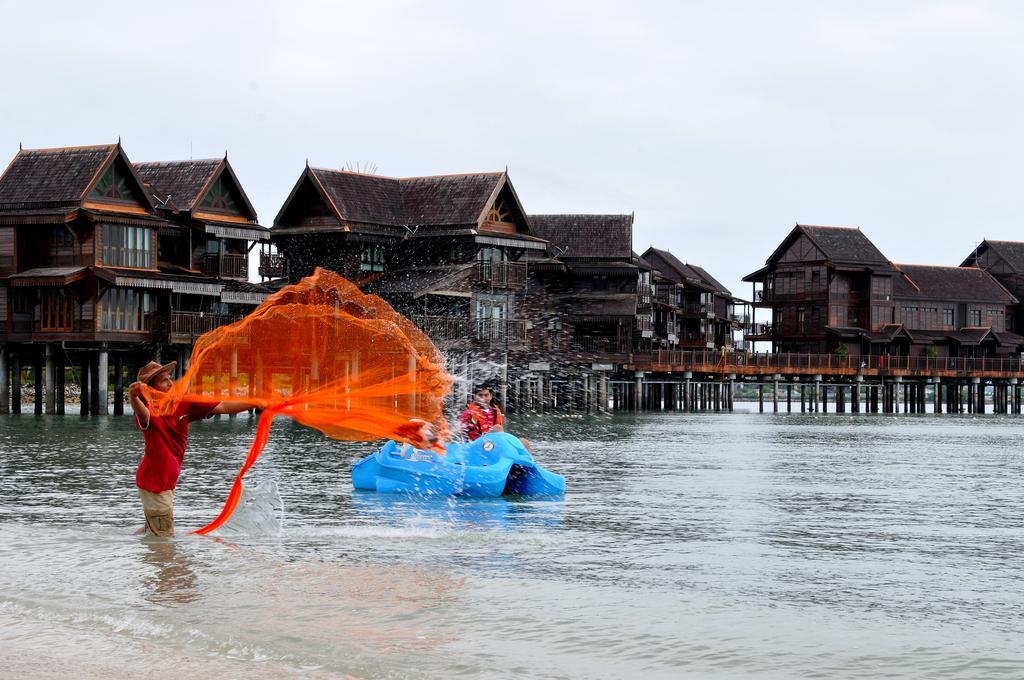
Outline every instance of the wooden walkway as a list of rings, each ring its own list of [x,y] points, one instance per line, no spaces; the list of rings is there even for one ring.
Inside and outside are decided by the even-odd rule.
[[[999,380],[1024,379],[1024,362],[1019,358],[993,358],[870,356],[854,357],[831,354],[799,354],[793,353],[753,354],[731,352],[663,350],[644,354],[630,354],[625,364],[626,370],[650,372],[657,374],[690,372],[696,375],[719,376],[735,375],[739,379],[746,377],[762,378],[777,375],[794,377],[805,376],[821,376],[821,380],[848,379],[858,376],[881,379],[890,377]]]

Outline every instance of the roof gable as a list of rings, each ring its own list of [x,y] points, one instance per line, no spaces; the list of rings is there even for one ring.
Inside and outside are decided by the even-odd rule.
[[[996,255],[1015,273],[1024,273],[1024,242],[1014,241],[985,240],[968,260],[979,254],[983,247],[990,252]]]
[[[197,159],[199,160],[148,162],[134,164],[137,172],[152,193],[157,203],[170,208],[188,211],[193,209],[203,190],[213,178],[222,163],[222,159]]]
[[[85,199],[91,202],[111,203],[151,209],[153,206],[148,194],[139,178],[134,173],[130,164],[118,153],[107,164],[92,183],[86,194]]]
[[[323,186],[311,168],[307,166],[299,177],[274,220],[274,228],[280,230],[300,228],[330,228],[339,229],[343,228],[338,212]]]
[[[121,152],[118,144],[44,149],[20,149],[0,178],[0,209],[11,210],[80,205],[88,192],[112,159]]]
[[[872,242],[863,234],[859,228],[822,226],[797,224],[767,260],[768,264],[778,263],[786,257],[792,245],[804,236],[807,243],[812,245],[822,257],[811,251],[806,252],[806,256],[844,264],[871,265],[889,267],[888,261]]]
[[[550,242],[553,255],[562,259],[599,259],[631,262],[633,254],[632,245],[633,215],[555,214],[529,215],[529,223],[534,235]]]
[[[192,212],[222,213],[228,216],[242,217],[249,221],[256,221],[257,215],[226,157],[221,159],[203,159],[195,160],[137,163],[135,167],[157,202],[168,208]]]

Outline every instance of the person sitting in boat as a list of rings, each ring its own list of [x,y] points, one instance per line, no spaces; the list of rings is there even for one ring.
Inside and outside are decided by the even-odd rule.
[[[501,409],[494,403],[491,391],[487,386],[479,386],[474,390],[473,399],[462,412],[459,417],[459,422],[462,426],[467,438],[472,442],[490,431],[499,432],[504,431],[503,425],[504,421]]]

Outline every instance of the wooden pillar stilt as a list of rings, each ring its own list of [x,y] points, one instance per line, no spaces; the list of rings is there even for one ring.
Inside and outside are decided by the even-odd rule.
[[[60,415],[65,415],[66,368],[65,353],[57,344],[54,355],[54,398],[55,402],[54,409],[55,414]]]
[[[55,361],[56,351],[54,343],[47,343],[45,347],[45,360],[43,386],[44,386],[44,395],[45,413],[53,416],[56,412],[56,366]]]
[[[5,415],[10,413],[10,375],[9,368],[8,351],[6,346],[0,344],[0,415]]]
[[[114,358],[114,396],[113,413],[118,416],[124,414],[124,375],[124,363],[123,354],[117,353]],[[180,368],[180,363],[176,368]]]
[[[90,396],[90,415],[100,415],[101,411],[100,398],[100,383],[99,364],[98,357],[90,357],[89,372]]]
[[[37,352],[33,359],[34,405],[34,413],[37,415],[43,414],[44,410],[44,356]]]

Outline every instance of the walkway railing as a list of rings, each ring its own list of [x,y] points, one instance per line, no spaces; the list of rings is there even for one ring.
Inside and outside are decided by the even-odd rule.
[[[693,370],[708,372],[750,375],[769,373],[792,374],[962,376],[978,375],[1015,377],[1024,374],[1024,364],[1020,357],[939,357],[874,355],[870,356],[847,356],[835,354],[808,354],[790,353],[750,354],[742,352],[659,350],[654,352],[630,354],[630,368],[634,370]]]
[[[175,311],[171,313],[170,335],[180,337],[184,336],[195,338],[218,327],[232,323],[240,319],[240,316],[215,314],[198,312],[191,312]]]

